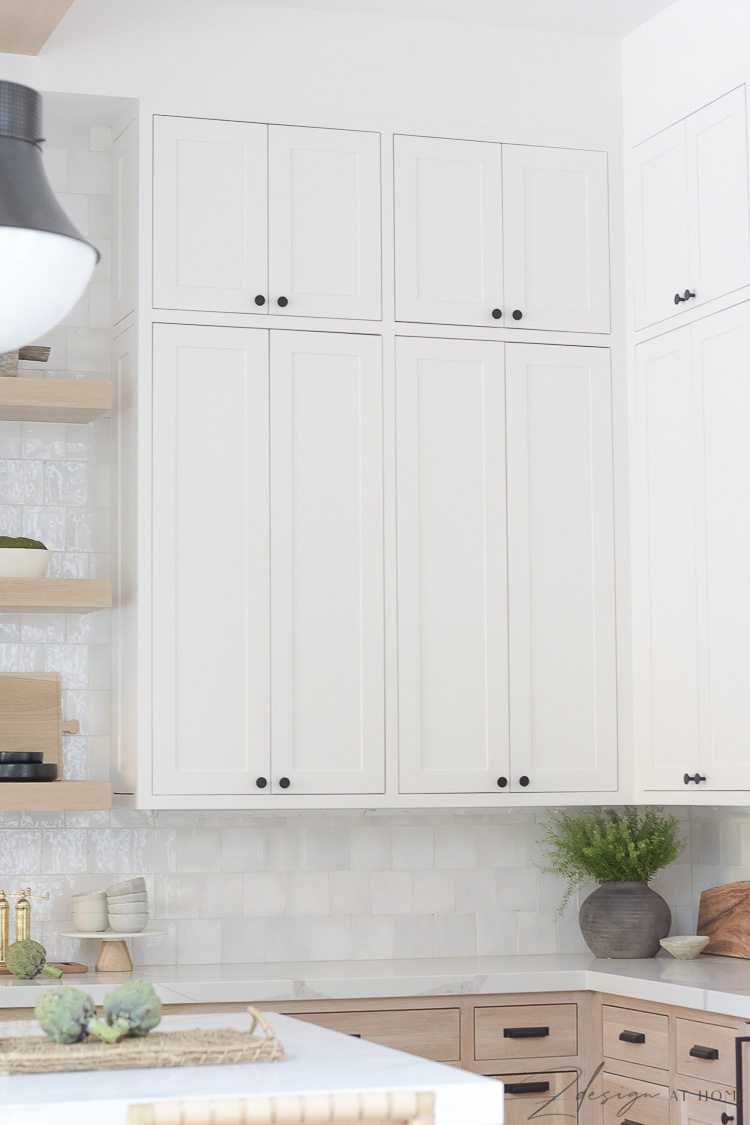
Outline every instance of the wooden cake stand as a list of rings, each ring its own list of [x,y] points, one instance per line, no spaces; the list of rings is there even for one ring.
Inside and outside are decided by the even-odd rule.
[[[154,929],[145,929],[138,932],[124,933],[110,930],[95,932],[73,930],[69,931],[61,931],[61,936],[82,939],[99,939],[101,943],[95,966],[97,971],[108,972],[124,972],[132,970],[133,966],[126,940],[164,935],[165,931]]]

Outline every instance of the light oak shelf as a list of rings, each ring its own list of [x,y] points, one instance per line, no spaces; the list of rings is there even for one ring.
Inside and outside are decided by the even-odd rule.
[[[76,782],[56,781],[54,782],[0,782],[0,811],[23,811],[28,812],[109,810],[112,806],[112,788],[109,782]]]
[[[94,579],[44,578],[39,579],[21,578],[0,578],[0,613],[24,612],[45,613],[71,612],[76,613],[86,613],[112,606],[112,585],[110,580]]]
[[[75,423],[88,423],[112,409],[113,399],[113,387],[110,381],[79,380],[36,379],[18,377],[14,378],[0,378],[0,420],[9,421]]]

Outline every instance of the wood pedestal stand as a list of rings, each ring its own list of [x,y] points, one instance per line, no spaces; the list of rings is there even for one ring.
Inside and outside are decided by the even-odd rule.
[[[61,931],[61,936],[82,939],[99,939],[101,943],[95,966],[96,970],[102,972],[127,972],[132,970],[133,966],[126,940],[164,935],[165,931],[147,929],[136,933],[123,933],[109,930],[100,932]]]

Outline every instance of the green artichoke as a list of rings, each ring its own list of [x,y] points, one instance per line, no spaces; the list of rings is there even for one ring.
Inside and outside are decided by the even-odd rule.
[[[25,537],[0,536],[0,548],[33,549],[38,549],[47,550],[45,544],[41,541]]]
[[[35,1006],[35,1015],[42,1029],[54,1042],[66,1044],[80,1042],[87,1037],[89,1022],[95,1017],[95,1006],[91,996],[73,987],[59,986],[45,990]]]
[[[160,1022],[162,1008],[161,1003],[152,985],[145,981],[132,981],[124,984],[106,997],[103,1004],[108,1023],[113,1032],[119,1033],[118,1038],[126,1036],[143,1037]],[[103,1028],[89,1027],[92,1034],[103,1033]]]
[[[62,977],[62,970],[54,966],[46,964],[46,951],[41,944],[31,939],[26,939],[16,942],[9,946],[6,955],[6,967],[15,977],[23,979],[31,979],[40,974],[57,978]]]

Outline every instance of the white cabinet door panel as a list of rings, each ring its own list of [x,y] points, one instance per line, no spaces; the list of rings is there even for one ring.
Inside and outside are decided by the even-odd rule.
[[[691,327],[692,355],[696,397],[700,403],[703,423],[696,452],[699,477],[696,497],[698,537],[698,575],[702,587],[698,633],[701,646],[701,740],[702,744],[701,771],[706,777],[705,787],[712,789],[750,789],[750,707],[747,700],[750,681],[750,528],[750,380],[747,375],[750,352],[750,306],[745,304],[699,321]]]
[[[635,148],[634,190],[635,250],[633,265],[635,292],[635,324],[637,329],[663,320],[682,310],[683,306],[675,306],[674,296],[689,287],[690,273],[688,242],[688,202],[685,122],[680,122]]]
[[[683,773],[698,771],[701,761],[699,672],[700,656],[697,615],[698,593],[696,526],[696,411],[691,374],[690,334],[687,328],[660,337],[637,347],[637,416],[636,549],[633,556],[636,581],[636,679],[638,726],[637,744],[641,747],[644,765],[644,782],[646,789],[673,789],[682,784]]]
[[[138,296],[138,238],[139,234],[138,211],[138,128],[135,121],[131,121],[116,137],[113,144],[113,215],[114,229],[112,233],[113,262],[112,267],[112,323],[117,324],[136,308]]]
[[[610,324],[607,154],[602,152],[510,145],[503,145],[504,264],[506,305],[502,322],[508,327],[609,333]],[[522,313],[522,319],[513,319],[514,310]]]
[[[264,312],[269,305],[256,306],[255,296],[267,296],[268,274],[267,223],[267,126],[262,124],[157,116],[154,120],[154,223],[153,302],[155,308],[235,312]]]
[[[270,731],[269,637],[268,334],[263,330],[157,325],[154,329],[153,415],[154,434],[153,519],[153,781],[155,794],[257,794],[256,777],[269,775]]]
[[[272,314],[377,319],[381,316],[380,136],[376,133],[280,126],[269,126],[269,310]],[[278,306],[279,296],[287,298],[287,306]]]
[[[498,777],[508,778],[508,689],[503,348],[502,344],[401,338],[397,342],[397,490],[400,791],[405,793],[498,792]]]
[[[396,320],[488,326],[505,324],[491,316],[496,307],[504,313],[502,279],[502,150],[500,144],[396,135],[394,145],[396,286]]]
[[[603,791],[617,788],[617,722],[611,393],[609,350],[511,344],[506,347],[510,676],[511,786],[516,791]]]
[[[384,649],[381,341],[374,337],[305,332],[273,332],[271,347],[271,500],[273,789],[281,793],[280,778],[288,778],[288,793],[376,793],[384,790]]]
[[[750,283],[750,233],[748,223],[747,131],[744,86],[703,108],[686,119],[686,138],[690,241],[689,287],[696,295],[694,303],[701,303],[730,292]]]

